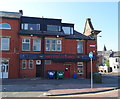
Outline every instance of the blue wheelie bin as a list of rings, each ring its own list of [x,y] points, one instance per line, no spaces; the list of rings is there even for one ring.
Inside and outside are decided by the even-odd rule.
[[[48,79],[54,79],[55,78],[55,74],[57,72],[53,70],[49,70],[48,73]]]
[[[73,74],[73,78],[76,79],[77,79],[77,75],[75,74]]]

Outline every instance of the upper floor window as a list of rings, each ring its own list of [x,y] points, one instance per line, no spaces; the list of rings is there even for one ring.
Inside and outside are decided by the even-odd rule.
[[[65,34],[70,35],[68,34],[73,34],[73,27],[62,27],[63,30]]]
[[[7,23],[1,23],[0,25],[0,29],[11,29],[11,26]]]
[[[1,44],[0,49],[4,51],[8,51],[9,50],[10,42],[10,38],[4,37],[2,38],[1,38],[0,42]]]
[[[21,29],[24,30],[40,30],[40,24],[31,24],[25,23],[23,24],[22,22],[21,27]]]
[[[22,51],[30,51],[30,39],[26,38],[27,39],[22,39]]]
[[[78,41],[77,46],[77,52],[79,53],[83,53],[83,42],[82,41]]]
[[[46,40],[46,51],[62,51],[62,47],[61,40]]]
[[[47,31],[61,31],[61,26],[55,25],[47,25]]]
[[[40,51],[41,49],[41,39],[39,38],[35,38],[37,39],[33,39],[33,51]]]

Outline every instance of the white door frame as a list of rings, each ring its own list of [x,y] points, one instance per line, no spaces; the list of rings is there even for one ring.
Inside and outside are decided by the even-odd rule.
[[[7,59],[0,59],[0,78],[8,78],[9,68],[9,60]],[[6,62],[6,63],[5,64],[5,62]],[[3,67],[2,68],[2,66],[3,66]]]

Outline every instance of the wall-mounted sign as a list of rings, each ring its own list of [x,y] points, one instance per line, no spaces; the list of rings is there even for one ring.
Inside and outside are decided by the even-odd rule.
[[[90,45],[90,47],[96,47],[96,45]]]
[[[20,55],[20,59],[34,59],[38,61],[36,61],[37,63],[35,64],[41,64],[41,60],[43,59],[44,60],[50,60],[48,59],[52,60],[57,61],[55,60],[62,61],[66,61],[64,62],[68,61],[66,62],[80,61],[78,62],[83,61],[89,61],[90,60],[89,55],[84,55],[86,54],[82,55],[78,55],[66,54],[40,54],[26,53],[21,53]],[[96,59],[94,55],[93,59]]]
[[[36,60],[36,65],[40,65],[41,64],[41,60]]]

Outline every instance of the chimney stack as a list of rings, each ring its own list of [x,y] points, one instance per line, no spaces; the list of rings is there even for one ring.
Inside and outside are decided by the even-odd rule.
[[[19,13],[23,15],[23,10],[19,10]]]

